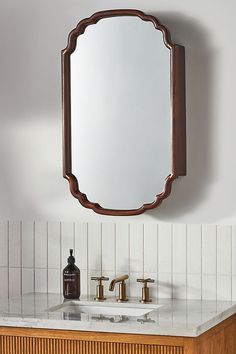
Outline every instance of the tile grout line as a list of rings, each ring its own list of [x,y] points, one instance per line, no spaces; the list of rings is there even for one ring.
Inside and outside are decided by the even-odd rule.
[[[49,232],[49,223],[47,219],[46,224],[46,264],[47,268],[46,273],[46,283],[47,292],[48,294],[49,283],[48,279],[49,280],[48,263],[48,255],[49,257],[48,249],[48,245],[49,241],[48,240],[49,236],[48,238]],[[49,300],[47,296],[47,308],[49,308]]]
[[[187,301],[188,297],[188,226],[189,225],[185,224],[185,230],[186,234],[185,237],[186,241],[185,239],[186,243],[185,241],[186,245],[186,271],[185,269],[186,273],[186,289],[185,298]]]
[[[201,278],[201,285],[200,283],[201,291],[201,301],[203,298],[203,227],[201,223],[200,232],[200,239],[201,247],[200,245],[201,253],[200,258],[201,256],[200,262],[201,276],[200,280]]]
[[[22,301],[23,301],[22,296],[22,270],[23,272],[22,267],[22,253],[23,249],[22,244],[22,219],[20,222],[20,291],[21,299],[20,303],[21,315],[22,315],[23,306]]]
[[[200,229],[200,233],[201,245],[200,250],[201,248],[201,261],[200,265],[201,273],[201,285],[200,283],[201,289],[201,302],[203,299],[203,224],[201,224]],[[201,306],[201,322],[203,317],[202,310],[202,304]]]
[[[143,247],[142,252],[142,267],[143,277],[144,279],[144,274],[145,266],[144,261],[145,263],[145,241],[144,237],[145,231],[145,226],[143,222],[142,227],[142,249]]]
[[[88,239],[89,235],[88,234],[88,221],[86,224],[86,233],[87,247],[86,251],[87,255],[87,295],[89,295],[89,254],[88,250],[89,246]]]
[[[174,293],[173,278],[173,224],[171,224],[171,297],[173,300]]]
[[[36,273],[35,275],[36,268],[35,253],[36,253],[35,246],[35,228],[36,230],[35,220],[33,223],[33,289],[35,294],[36,286]]]
[[[10,222],[8,219],[7,224],[7,270],[8,276],[7,274],[8,280],[7,290],[8,296],[8,300],[10,296],[10,236],[9,238],[10,230]]]
[[[157,261],[156,268],[157,266],[156,271],[156,292],[158,298],[158,288],[159,290],[158,282],[159,278],[158,274],[159,270],[159,251],[158,253],[159,247],[159,226],[157,223],[156,228],[156,236],[157,242],[156,249]]]
[[[156,296],[158,299],[159,295],[158,291],[159,287],[158,283],[159,277],[158,273],[159,271],[159,251],[158,253],[159,247],[159,225],[157,222],[156,227],[156,237],[157,241],[156,248],[157,261],[156,268]],[[157,321],[159,324],[159,310],[157,313]]]
[[[23,268],[23,269],[32,270],[34,269],[34,268],[34,266],[26,266],[24,267]],[[38,266],[36,267],[35,268],[36,269],[38,270],[41,269],[45,270],[47,269],[46,265],[45,267]],[[60,269],[59,266],[57,267],[48,267],[49,270],[58,270]],[[8,268],[7,264],[6,266],[0,266],[0,269],[6,269]],[[13,266],[9,268],[13,269],[19,269],[19,267],[15,266]],[[85,268],[81,268],[79,269],[86,270],[86,268]]]
[[[118,224],[114,223],[114,253],[115,251],[114,256],[115,267],[114,272],[114,278],[118,277],[117,276],[117,225]],[[117,293],[116,292],[116,288],[115,291],[115,297]]]
[[[171,297],[173,300],[174,295],[173,278],[173,232],[174,226],[172,222],[171,227]],[[172,327],[174,323],[174,315],[172,310]],[[173,308],[173,305],[172,306]]]
[[[20,221],[20,293],[22,297],[22,272],[23,272],[22,265],[23,265],[22,256],[23,249],[22,242],[22,221]]]
[[[218,278],[217,280],[218,276],[218,263],[217,265],[218,261],[218,225],[216,225],[216,249],[215,248],[216,254],[216,302],[218,299],[218,280],[217,282]]]
[[[101,254],[100,261],[100,273],[102,274],[100,274],[102,277],[103,269],[103,262],[102,258],[104,257],[102,257],[103,251],[103,223],[101,223],[100,232],[100,250]]]
[[[75,222],[73,222],[73,244],[74,256],[76,257],[75,241]]]
[[[114,254],[115,270],[115,278],[117,275],[117,255],[116,251],[117,245],[117,230],[116,223],[114,223]]]
[[[188,296],[188,246],[189,242],[188,237],[188,226],[189,225],[185,224],[185,245],[186,249],[185,260],[186,264],[185,275],[186,286],[185,295],[185,300],[187,304]],[[185,319],[187,325],[188,323],[188,311],[186,311],[186,315]]]
[[[114,254],[114,265],[115,263],[114,270],[114,277],[115,279],[117,275],[116,274],[116,223],[113,223],[114,231],[114,250],[113,248]],[[115,297],[116,295],[116,288],[115,290]],[[108,280],[111,281],[111,279]]]
[[[46,283],[47,292],[48,294],[49,284],[49,273],[48,268],[49,270],[48,263],[49,265],[48,260],[48,256],[49,256],[48,252],[49,236],[49,229],[48,220],[46,223],[46,246],[47,244],[46,249],[46,263],[47,261],[46,265],[47,269],[46,274],[46,280],[47,278]]]
[[[60,245],[60,253],[59,257],[60,263],[59,261],[60,267],[60,272],[62,271],[61,267],[62,269],[62,224],[60,221],[59,227]],[[62,279],[61,279],[62,277],[60,276],[60,293],[62,293]]]
[[[231,298],[231,303],[233,300],[233,227],[231,224],[231,245],[230,243],[231,251],[230,256],[231,260],[230,258],[231,266],[231,290],[230,288],[231,292],[230,296]]]
[[[128,246],[129,262],[129,277],[130,279],[131,273],[131,256],[130,247],[131,249],[130,244],[130,237],[131,233],[130,226],[130,222],[128,225],[128,241],[129,239]],[[131,283],[130,280],[129,278],[129,296],[130,296],[131,287],[130,284]]]

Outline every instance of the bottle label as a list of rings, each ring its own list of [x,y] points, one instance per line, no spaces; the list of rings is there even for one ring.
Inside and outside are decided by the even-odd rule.
[[[75,282],[76,278],[76,275],[74,274],[70,274],[72,275],[64,275],[64,281],[67,282]]]

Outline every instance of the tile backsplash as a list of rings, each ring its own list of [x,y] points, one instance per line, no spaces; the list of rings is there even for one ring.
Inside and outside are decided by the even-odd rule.
[[[142,276],[155,278],[155,284],[151,285],[151,296],[197,299],[209,299],[236,300],[236,227],[224,225],[164,224],[144,223],[116,223],[42,222],[8,221],[0,223],[0,276],[1,282],[0,297],[10,297],[33,291],[47,292],[60,292],[62,287],[62,269],[66,266],[69,247],[75,250],[76,263],[81,270],[81,277],[82,293],[95,294],[95,282],[90,280],[91,275],[102,274],[112,279],[116,275],[128,273],[130,277],[127,288],[129,296],[141,296],[141,286],[135,279]],[[108,287],[106,282],[106,293]]]

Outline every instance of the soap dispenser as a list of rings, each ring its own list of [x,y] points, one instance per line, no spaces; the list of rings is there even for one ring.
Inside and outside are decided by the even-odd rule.
[[[63,295],[65,299],[79,299],[80,297],[80,272],[79,268],[75,265],[75,259],[73,256],[73,249],[69,249],[70,255],[67,260],[68,261],[68,265],[63,269]]]

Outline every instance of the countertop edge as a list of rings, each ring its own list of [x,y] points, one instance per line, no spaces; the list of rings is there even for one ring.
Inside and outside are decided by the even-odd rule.
[[[79,322],[71,320],[69,321],[61,321],[49,319],[22,318],[14,317],[5,317],[1,316],[0,319],[0,327],[19,327],[23,328],[46,329],[60,330],[83,331],[114,333],[136,334],[168,336],[187,337],[196,337],[198,336],[196,328],[175,328],[160,326],[160,328],[153,328],[137,325],[129,325],[127,328],[127,324],[121,324],[117,323],[111,328],[110,324],[103,324],[92,322]]]
[[[202,324],[197,327],[196,332],[196,336],[199,336],[222,322],[230,317],[236,313],[236,305],[232,305],[232,307],[224,311],[220,314],[217,315],[211,319]]]

